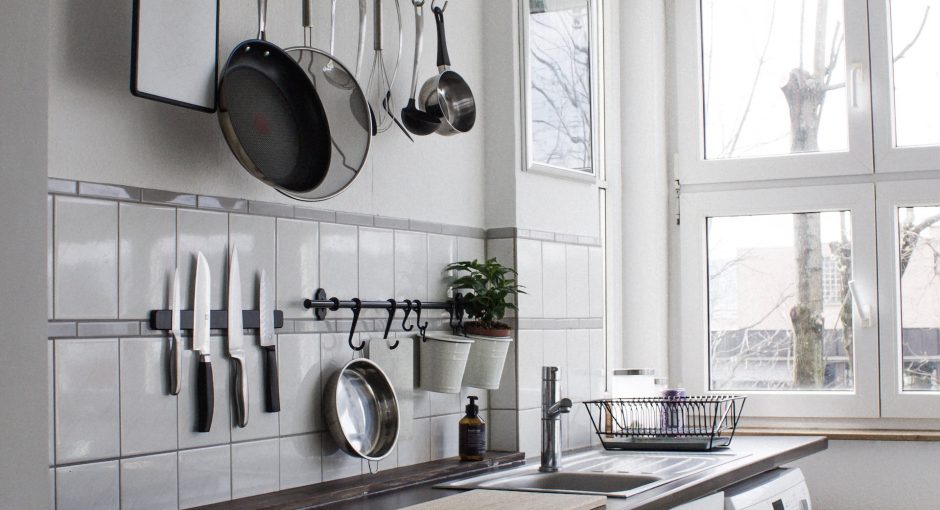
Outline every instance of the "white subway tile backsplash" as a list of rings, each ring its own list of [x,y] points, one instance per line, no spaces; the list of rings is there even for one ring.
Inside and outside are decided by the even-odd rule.
[[[178,460],[176,451],[167,453],[120,460],[120,497],[122,510],[155,510],[174,509],[179,507],[178,496]]]
[[[430,412],[432,417],[435,416],[450,414],[457,412],[461,409],[461,393],[456,393],[452,394],[446,393],[430,392]]]
[[[177,229],[178,235],[177,264],[180,274],[181,290],[181,299],[184,308],[191,308],[193,300],[193,283],[195,279],[196,255],[201,250],[209,264],[211,280],[211,295],[210,302],[212,309],[224,309],[227,274],[228,244],[228,214],[195,210],[179,209],[177,213]],[[242,289],[244,294],[248,289]]]
[[[418,299],[426,302],[428,291],[428,235],[424,233],[396,231],[394,239],[395,246],[394,253],[395,264],[394,271],[395,299]]]
[[[241,441],[276,437],[279,432],[279,420],[282,413],[269,413],[265,411],[265,385],[263,359],[264,361],[263,350],[259,346],[259,337],[255,335],[244,335],[248,388],[248,412],[249,420],[247,426],[243,428],[236,425],[232,427],[232,441]],[[231,358],[222,357],[223,362],[231,364]],[[283,397],[283,388],[280,393]],[[234,366],[229,369],[234,370]]]
[[[603,253],[601,247],[588,247],[589,269],[589,317],[601,317],[605,314],[604,305],[605,305],[604,296],[605,289],[604,281]]]
[[[115,457],[120,453],[119,426],[118,341],[114,339],[90,340],[55,340],[55,423],[56,461],[60,464]]]
[[[518,338],[528,332],[514,331],[515,339],[510,345],[506,356],[500,381],[500,385],[498,389],[486,392],[488,401],[487,408],[504,409],[516,409],[518,398],[517,386],[518,344]]]
[[[401,418],[401,425],[398,446],[398,464],[402,466],[431,461],[431,456],[430,446],[431,440],[431,433],[430,418],[411,418],[403,415]]]
[[[48,508],[51,510],[55,510],[56,500],[56,483],[55,468],[49,468],[49,488],[50,490],[48,502]]]
[[[519,260],[519,282],[526,294],[519,294],[519,317],[542,317],[542,241],[535,241],[531,239],[518,239],[516,242],[518,251],[516,255]]]
[[[517,420],[518,412],[514,410],[500,410],[494,409],[489,411],[489,420],[487,424],[489,431],[489,445],[488,449],[498,451],[517,451],[517,441],[518,425]]]
[[[278,335],[278,354],[280,401],[281,405],[280,418],[280,435],[288,435],[306,433],[326,429],[322,419],[321,404],[322,385],[321,380],[321,356],[320,336],[313,334]]]
[[[54,317],[54,255],[54,197],[51,195],[47,195],[47,237],[47,254],[46,252],[47,260],[46,276],[47,286],[47,319],[53,319]]]
[[[545,242],[542,245],[542,288],[543,316],[547,318],[565,318],[567,313],[566,264],[566,248],[564,244]]]
[[[392,297],[394,293],[394,245],[393,232],[389,230],[359,227],[358,296],[364,300],[384,300]],[[385,317],[387,312],[383,310],[363,310],[360,317]]]
[[[428,234],[428,292],[427,297],[428,301],[446,301],[448,297],[448,289],[454,278],[453,271],[443,271],[447,265],[456,261],[457,251],[457,238],[452,236]]]
[[[169,394],[167,370],[168,359],[167,350],[168,339],[161,337],[125,339],[120,340],[120,396],[121,454],[125,456],[175,450],[177,446],[177,396]]]
[[[50,466],[55,466],[55,403],[54,354],[54,341],[50,340],[47,343],[47,378],[48,388],[47,393],[48,429],[48,461]]]
[[[55,200],[54,265],[54,310],[56,319],[117,319],[118,307],[118,256],[118,204],[114,202],[57,196]]]
[[[562,396],[567,396],[569,393],[568,385],[570,378],[568,367],[567,348],[567,336],[565,330],[546,330],[543,334],[543,366],[554,366],[560,368],[560,375],[561,379],[559,384]]]
[[[567,374],[562,375],[567,378],[567,397],[576,402],[580,402],[590,399],[591,389],[590,354],[590,340],[588,330],[567,330]]]
[[[222,355],[224,343],[222,337],[212,336],[210,340],[211,361],[214,390],[214,407],[213,418],[209,432],[197,432],[197,387],[195,383],[197,379],[198,355],[188,348],[182,352],[182,389],[178,397],[178,440],[180,448],[190,448],[228,443],[232,440],[231,431],[232,426],[231,409],[231,369],[227,358]],[[184,344],[189,347],[189,341]]]
[[[329,297],[338,297],[343,300],[358,296],[358,230],[356,226],[322,223],[319,228],[320,232],[319,246],[320,250],[320,282]],[[351,317],[351,313],[347,310],[342,310],[331,314],[332,318],[345,317]]]
[[[320,434],[321,440],[322,464],[322,481],[328,481],[362,474],[362,462],[360,458],[351,456],[339,448],[329,433]]]
[[[525,330],[518,332],[518,338],[516,344],[518,355],[518,409],[525,409],[535,408],[541,406],[541,368],[544,364],[543,354],[544,332],[540,330]]]
[[[541,447],[541,409],[530,409],[518,411],[519,427],[519,451],[525,452],[528,458],[540,456]]]
[[[172,208],[138,204],[121,203],[119,207],[119,318],[129,318],[138,319],[147,318],[150,310],[168,308],[173,275],[176,264],[176,210]]]
[[[229,232],[230,252],[232,246],[237,247],[238,252],[243,305],[243,309],[258,309],[259,281],[262,268],[266,271],[268,278],[269,292],[276,296],[275,282],[276,234],[275,219],[270,217],[230,214],[229,219]],[[228,276],[227,272],[224,277],[227,282]],[[299,296],[295,299],[302,301]]]
[[[567,317],[574,318],[588,317],[590,310],[590,287],[588,246],[566,245],[566,279]]]
[[[312,297],[319,285],[319,226],[316,222],[282,219],[277,219],[277,307],[283,311],[285,319],[308,318],[312,316],[312,312],[302,307],[303,299]]]
[[[269,439],[267,440],[233,444],[231,448],[232,462],[232,498],[240,498],[277,491],[279,487],[279,439]]]
[[[279,442],[279,473],[281,490],[322,482],[321,461],[321,434],[306,434],[296,436],[280,437]]]
[[[570,412],[566,415],[566,421],[565,425],[568,431],[566,448],[569,449],[583,448],[591,445],[591,440],[594,430],[591,419],[587,409],[582,403],[578,402],[572,408]]]
[[[606,388],[607,361],[606,344],[606,339],[604,334],[604,330],[591,330],[589,334],[590,338],[590,376],[591,384],[590,399],[597,399],[603,398]]]
[[[226,445],[182,451],[178,453],[179,500],[180,508],[189,508],[232,499],[232,476],[231,445]]]
[[[507,267],[512,268],[516,268],[514,240],[510,238],[504,239],[490,239],[486,241],[486,258],[491,259],[495,258],[499,263]]]
[[[457,261],[475,260],[474,259],[482,261],[486,259],[486,251],[485,240],[477,238],[459,236],[457,239]]]
[[[450,414],[450,415],[431,417],[431,460],[435,460],[452,457],[458,455],[459,439],[459,422],[463,415],[461,414]]]
[[[119,488],[119,469],[117,460],[57,468],[55,477],[56,483],[56,510],[62,510],[116,510],[120,509]]]

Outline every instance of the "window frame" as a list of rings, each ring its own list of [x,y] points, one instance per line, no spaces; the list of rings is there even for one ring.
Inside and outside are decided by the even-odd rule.
[[[736,391],[732,393],[755,396],[747,401],[747,415],[755,417],[858,418],[879,417],[879,363],[877,319],[874,186],[870,184],[839,184],[833,185],[683,193],[681,200],[682,219],[680,227],[682,295],[681,308],[682,331],[679,350],[670,354],[680,359],[672,365],[678,367],[690,394],[725,394],[729,392],[709,390],[707,255],[706,222],[709,217],[743,215],[848,210],[852,213],[853,258],[853,278],[859,291],[861,304],[871,306],[872,326],[864,327],[855,309],[854,324],[855,359],[853,369],[856,389],[848,391]]]
[[[588,5],[591,77],[591,132],[592,138],[591,173],[560,166],[534,162],[531,157],[533,139],[529,121],[532,117],[530,96],[531,80],[529,57],[529,0],[519,0],[519,64],[521,76],[520,85],[521,124],[522,134],[521,155],[523,171],[593,183],[602,179],[603,151],[604,122],[603,115],[603,68],[603,26],[601,13],[604,9],[603,0],[584,0]]]
[[[845,16],[845,49],[846,77],[854,76],[854,91],[846,94],[847,100],[856,96],[856,104],[847,106],[849,151],[843,152],[827,152],[713,160],[705,160],[702,52],[701,0],[676,2],[676,75],[678,111],[693,113],[681,117],[677,126],[679,154],[678,158],[682,171],[681,180],[683,184],[696,184],[853,175],[869,175],[874,172],[872,138],[871,86],[869,68],[868,9],[864,2],[844,0]]]
[[[881,374],[882,416],[888,418],[923,418],[940,416],[940,391],[903,391],[900,371],[901,325],[900,280],[898,276],[900,256],[898,217],[898,207],[940,206],[940,180],[910,180],[878,183],[876,188],[879,267],[879,285],[881,356]]]

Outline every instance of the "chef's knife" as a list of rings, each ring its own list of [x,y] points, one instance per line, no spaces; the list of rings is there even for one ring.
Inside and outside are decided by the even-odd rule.
[[[180,312],[181,301],[180,298],[180,284],[179,271],[177,267],[174,276],[171,300],[171,323],[170,348],[168,364],[169,370],[169,384],[171,394],[176,395],[180,393],[181,389],[181,356],[182,358],[181,345],[182,339],[181,335]]]
[[[230,260],[230,268],[228,282],[228,306],[227,310],[228,322],[227,327],[228,353],[233,362],[234,368],[234,386],[235,422],[238,427],[245,427],[248,423],[248,385],[246,373],[242,313],[242,300],[240,276],[237,249],[233,247]]]
[[[279,412],[280,408],[279,399],[279,388],[276,347],[274,340],[274,329],[273,324],[274,320],[273,309],[268,292],[266,271],[262,268],[259,289],[259,314],[260,344],[264,352],[264,375],[266,382],[265,394],[266,412]]]
[[[214,406],[214,389],[210,353],[210,272],[207,260],[201,251],[197,256],[197,262],[195,282],[193,321],[193,351],[198,352],[197,387],[198,414],[197,427],[198,432],[210,432]]]

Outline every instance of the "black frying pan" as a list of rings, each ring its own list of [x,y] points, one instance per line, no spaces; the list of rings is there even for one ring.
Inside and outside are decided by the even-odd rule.
[[[253,176],[277,189],[297,193],[311,191],[323,182],[330,165],[331,153],[331,136],[326,114],[316,91],[303,69],[278,46],[265,41],[266,0],[259,0],[259,38],[240,43],[232,52],[222,73],[218,94],[219,122],[228,145],[237,159]]]

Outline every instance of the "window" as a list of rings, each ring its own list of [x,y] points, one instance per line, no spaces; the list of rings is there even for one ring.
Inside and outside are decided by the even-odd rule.
[[[940,40],[940,0],[899,0],[774,2],[770,0],[701,0],[677,3],[677,111],[696,113],[679,118],[678,132],[681,209],[682,340],[671,363],[690,391],[746,393],[755,396],[747,403],[749,416],[833,418],[940,418],[940,119],[934,112],[940,108],[940,66],[932,52]],[[787,88],[799,77],[818,81],[800,85],[824,90],[824,96],[791,95]],[[808,101],[811,108],[793,108]]]
[[[523,87],[525,128],[526,133],[525,168],[560,175],[593,178],[596,174],[598,147],[599,105],[598,52],[598,0],[529,0],[521,2],[524,39],[523,43],[524,83]]]

